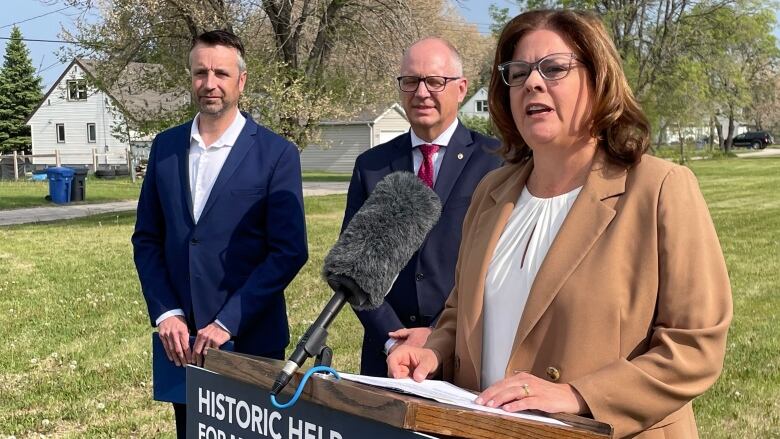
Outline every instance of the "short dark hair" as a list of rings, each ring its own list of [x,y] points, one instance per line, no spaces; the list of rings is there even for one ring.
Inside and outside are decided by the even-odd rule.
[[[598,139],[598,145],[614,161],[630,166],[638,163],[649,147],[650,125],[634,96],[623,71],[620,57],[600,18],[592,13],[573,10],[533,10],[519,15],[506,24],[498,40],[489,91],[489,110],[493,122],[502,140],[501,154],[506,161],[512,163],[522,162],[531,157],[531,150],[518,131],[511,113],[508,88],[504,83],[496,66],[511,60],[517,43],[532,30],[545,29],[555,31],[571,46],[578,58],[586,67],[594,91],[591,113],[592,122],[590,135]]]
[[[193,38],[191,45],[189,63],[191,63],[191,54],[193,49],[199,44],[211,47],[216,46],[221,46],[233,48],[238,52],[237,60],[239,72],[246,72],[245,52],[243,44],[239,37],[227,30],[214,30],[205,32]]]
[[[203,44],[209,46],[215,46],[217,45],[231,47],[235,48],[244,59],[245,55],[245,51],[244,46],[240,38],[231,32],[226,30],[213,30],[211,31],[207,31],[193,38],[191,44],[191,50],[198,44]]]

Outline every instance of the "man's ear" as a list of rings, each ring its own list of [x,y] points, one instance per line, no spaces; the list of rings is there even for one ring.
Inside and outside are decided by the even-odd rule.
[[[247,72],[246,70],[242,72],[241,72],[239,76],[239,92],[242,93],[244,89],[246,82],[247,76]]]
[[[464,77],[459,82],[459,88],[458,103],[462,103],[465,97],[468,90],[468,79]]]

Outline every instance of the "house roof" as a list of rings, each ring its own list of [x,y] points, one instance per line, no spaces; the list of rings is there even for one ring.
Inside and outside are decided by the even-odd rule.
[[[486,87],[482,87],[476,91],[469,99],[464,101],[460,107],[459,111],[463,111],[465,109],[469,106],[477,99],[483,100],[487,98],[488,91]]]
[[[113,83],[105,87],[98,82],[99,61],[79,58],[75,58],[56,80],[35,109],[30,115],[25,123],[29,123],[29,121],[42,105],[57,88],[67,73],[76,65],[80,67],[99,89],[111,97],[126,117],[136,121],[142,121],[149,120],[159,115],[178,110],[189,103],[190,95],[188,90],[166,91],[160,91],[163,87],[156,87],[148,80],[155,74],[162,79],[164,74],[162,65],[130,62]]]
[[[164,67],[158,64],[130,62],[123,70],[116,81],[104,90],[108,94],[125,110],[126,114],[137,120],[143,120],[151,114],[165,113],[177,110],[189,103],[190,93],[188,89],[184,89],[172,91],[159,91],[165,88],[160,85],[150,84],[150,78],[155,76],[161,78],[165,76]],[[98,78],[97,71],[99,64],[96,60],[77,59],[81,66],[94,78]]]
[[[397,103],[390,104],[381,104],[366,108],[363,108],[349,116],[338,119],[324,119],[319,123],[322,125],[358,125],[373,124],[392,111],[396,111],[404,117],[406,117],[405,112],[401,106]]]

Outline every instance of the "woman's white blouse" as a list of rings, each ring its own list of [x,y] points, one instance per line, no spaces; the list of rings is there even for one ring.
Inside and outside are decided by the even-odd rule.
[[[536,274],[572,205],[580,192],[581,187],[567,193],[550,198],[538,198],[531,195],[525,187],[500,237],[486,275],[483,309],[483,323],[484,321],[481,383],[484,389],[504,378],[507,365],[512,349],[517,328]]]

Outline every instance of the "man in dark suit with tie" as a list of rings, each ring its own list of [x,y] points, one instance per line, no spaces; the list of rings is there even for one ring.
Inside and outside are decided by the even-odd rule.
[[[467,129],[457,119],[458,107],[466,95],[467,79],[463,77],[462,64],[457,50],[447,41],[437,38],[426,38],[414,44],[404,54],[398,79],[401,100],[411,127],[409,132],[365,152],[357,158],[348,193],[342,231],[380,180],[389,173],[403,170],[415,173],[440,196],[443,207],[441,218],[418,251],[399,275],[381,307],[376,310],[356,313],[365,329],[361,357],[361,373],[366,375],[387,376],[386,355],[401,343],[423,346],[454,284],[454,274],[463,220],[475,187],[486,173],[500,166],[501,160],[491,152],[498,147],[498,141]]]
[[[247,76],[242,42],[235,35],[224,31],[211,31],[194,38],[190,55],[192,94],[199,110],[194,120],[160,133],[154,140],[138,205],[136,228],[132,238],[135,262],[152,325],[157,327],[168,358],[180,367],[190,363],[201,364],[206,347],[216,348],[232,338],[235,351],[281,359],[290,339],[283,291],[308,259],[299,155],[295,146],[240,112],[237,104]],[[178,436],[185,437],[187,407],[183,404],[174,404]],[[191,349],[189,340],[190,334],[196,338]]]

